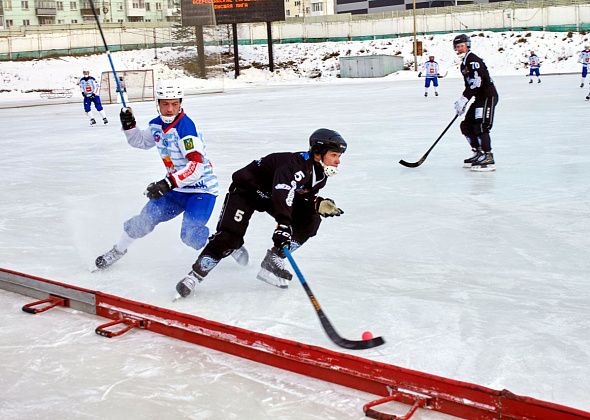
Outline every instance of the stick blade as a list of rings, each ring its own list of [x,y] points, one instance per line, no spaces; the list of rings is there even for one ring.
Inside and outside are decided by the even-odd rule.
[[[367,340],[349,340],[339,337],[331,337],[333,342],[340,347],[352,350],[362,350],[374,348],[385,344],[384,338],[380,336]]]
[[[409,162],[402,160],[400,160],[399,163],[404,166],[407,167],[411,167],[411,168],[420,166],[421,165],[423,161],[421,160],[417,162]]]

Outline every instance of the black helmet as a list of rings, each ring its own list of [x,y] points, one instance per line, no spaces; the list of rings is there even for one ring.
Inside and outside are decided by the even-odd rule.
[[[309,140],[310,146],[310,152],[313,154],[317,153],[323,156],[328,151],[335,151],[343,154],[347,148],[347,143],[339,133],[333,130],[321,128],[312,133]]]
[[[470,37],[465,34],[459,34],[461,35],[457,35],[453,40],[453,47],[457,47],[455,46],[462,43],[465,43],[467,47],[467,48],[471,48],[471,42]]]

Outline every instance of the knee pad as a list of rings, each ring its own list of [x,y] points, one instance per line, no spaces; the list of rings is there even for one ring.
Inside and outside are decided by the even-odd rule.
[[[207,244],[206,251],[216,259],[221,259],[226,257],[234,251],[242,246],[244,242],[242,237],[226,231],[222,231],[216,233],[209,238],[209,243]]]
[[[203,248],[206,244],[209,233],[209,230],[207,226],[191,226],[191,228],[186,228],[183,226],[181,230],[181,238],[182,242],[196,250]]]
[[[152,232],[155,226],[147,221],[146,219],[140,216],[135,216],[128,220],[124,224],[124,230],[131,238],[136,239],[141,238]]]
[[[474,132],[472,123],[469,122],[465,120],[460,123],[460,127],[461,133],[465,136],[469,138],[473,137],[477,137],[476,136]]]

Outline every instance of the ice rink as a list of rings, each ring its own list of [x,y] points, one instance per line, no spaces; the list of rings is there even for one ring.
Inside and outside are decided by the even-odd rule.
[[[590,151],[586,126],[590,109],[577,75],[544,77],[542,83],[529,85],[525,76],[495,77],[500,97],[492,136],[497,172],[474,173],[461,167],[470,150],[456,122],[420,168],[404,168],[398,160],[418,161],[453,117],[453,103],[462,92],[462,79],[442,79],[439,97],[423,98],[422,80],[344,80],[278,87],[243,89],[185,98],[184,109],[203,131],[222,190],[209,225],[213,230],[232,172],[270,152],[306,150],[309,134],[321,126],[339,131],[349,144],[338,173],[320,195],[333,198],[345,212],[341,217],[325,219],[318,234],[293,255],[329,318],[342,336],[357,340],[365,329],[388,340],[384,346],[355,355],[590,411],[590,303],[588,283],[590,235],[589,208]],[[1,120],[11,127],[0,140],[5,156],[1,169],[0,232],[0,266],[189,313],[220,322],[339,351],[324,334],[305,292],[296,280],[284,291],[256,280],[259,263],[271,243],[273,219],[257,213],[245,238],[252,260],[246,269],[226,259],[198,288],[196,297],[173,303],[174,286],[190,268],[198,253],[180,243],[180,219],[159,226],[152,234],[134,243],[125,257],[105,273],[90,273],[94,258],[114,245],[124,221],[141,210],[145,186],[166,174],[156,151],[131,149],[120,130],[117,105],[106,106],[110,125],[89,127],[81,103],[0,110]],[[35,317],[19,311],[30,299],[0,290],[0,357],[2,361],[0,408],[3,418],[216,419],[362,419],[362,405],[375,397],[142,331],[109,340],[94,334],[94,328],[105,320],[57,308]],[[140,127],[156,115],[154,103],[132,104]],[[418,418],[445,418],[432,414]]]

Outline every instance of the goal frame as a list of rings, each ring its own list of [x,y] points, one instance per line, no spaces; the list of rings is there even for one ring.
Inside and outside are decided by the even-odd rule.
[[[154,95],[155,84],[154,73],[152,69],[140,69],[138,70],[120,70],[116,73],[119,78],[125,80],[125,87],[124,94],[125,102],[136,102],[153,101],[155,97]],[[101,101],[108,104],[121,103],[120,93],[117,90],[117,84],[112,71],[104,71],[101,73],[100,90]]]

